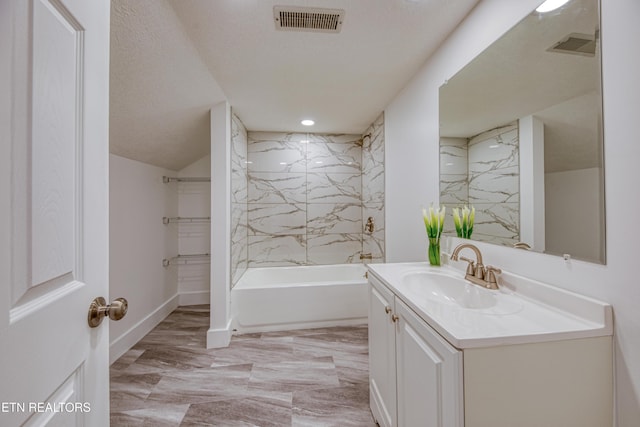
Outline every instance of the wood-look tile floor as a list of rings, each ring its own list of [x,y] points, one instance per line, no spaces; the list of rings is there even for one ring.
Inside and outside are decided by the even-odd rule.
[[[366,427],[375,426],[369,407],[368,378],[368,333],[366,325],[240,335],[233,337],[229,348],[207,350],[205,345],[206,333],[209,327],[209,306],[189,306],[178,308],[137,344],[111,366],[111,426],[315,426]]]

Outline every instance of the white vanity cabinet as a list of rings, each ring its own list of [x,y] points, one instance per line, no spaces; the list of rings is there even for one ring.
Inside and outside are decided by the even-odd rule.
[[[462,352],[452,347],[385,286],[374,277],[370,277],[370,327],[369,332],[370,354],[370,390],[371,408],[375,419],[381,427],[402,426],[422,426],[463,427],[462,406],[463,395],[462,380]]]
[[[369,352],[370,392],[370,405],[375,419],[381,427],[397,426],[396,395],[397,391],[396,384],[396,334],[395,323],[390,319],[395,307],[393,293],[381,284],[374,278],[369,275]]]
[[[564,329],[551,340],[548,336],[494,335],[488,338],[459,339],[441,325],[446,321],[461,322],[475,333],[486,332],[492,324],[505,328],[531,327],[532,320],[525,317],[534,307],[523,306],[521,312],[503,317],[495,315],[484,324],[471,314],[452,313],[449,309],[414,299],[400,286],[394,287],[395,280],[375,276],[370,266],[369,283],[370,406],[375,420],[382,427],[610,427],[613,423],[613,402],[612,337],[607,326],[604,332],[598,330],[599,322],[572,324],[577,319],[567,318],[574,330]],[[556,309],[541,308],[550,324],[557,325],[563,321]],[[585,299],[582,312],[586,315],[589,306],[606,307],[593,300]],[[564,291],[555,295],[554,302],[569,296]],[[605,324],[610,325],[610,311],[606,308]],[[434,316],[443,323],[430,324]],[[382,265],[375,270],[388,271]]]

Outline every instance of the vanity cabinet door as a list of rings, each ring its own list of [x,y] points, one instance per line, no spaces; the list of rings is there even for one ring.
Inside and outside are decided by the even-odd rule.
[[[396,408],[396,358],[395,325],[392,319],[394,304],[394,295],[383,285],[374,278],[370,276],[369,297],[369,358],[370,380],[370,406],[375,419],[381,427],[397,427]]]
[[[395,311],[399,317],[397,327],[396,343],[397,385],[397,407],[398,425],[402,427],[420,426],[425,427],[460,427],[464,426],[463,400],[462,352],[454,348],[401,301],[396,298]]]

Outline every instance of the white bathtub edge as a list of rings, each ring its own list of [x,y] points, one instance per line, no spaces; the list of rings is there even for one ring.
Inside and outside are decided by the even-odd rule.
[[[264,332],[339,326],[347,326],[368,322],[368,287],[366,281],[348,282],[340,285],[336,282],[324,283],[319,282],[314,285],[294,286],[287,284],[283,286],[273,285],[260,288],[233,288],[230,297],[230,309],[234,334],[241,334],[253,332]]]

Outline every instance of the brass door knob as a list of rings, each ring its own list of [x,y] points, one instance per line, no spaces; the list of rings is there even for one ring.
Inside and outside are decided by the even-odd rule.
[[[388,314],[392,311],[391,307],[390,306],[386,306],[385,309],[385,313]]]
[[[393,314],[391,318],[394,323],[398,321],[399,320],[399,316],[398,316],[395,314]]]
[[[95,328],[101,324],[103,319],[108,316],[111,319],[116,321],[121,319],[126,315],[128,308],[128,301],[124,298],[116,298],[111,304],[107,305],[106,300],[102,297],[97,297],[91,302],[88,315],[88,323],[91,328]]]

